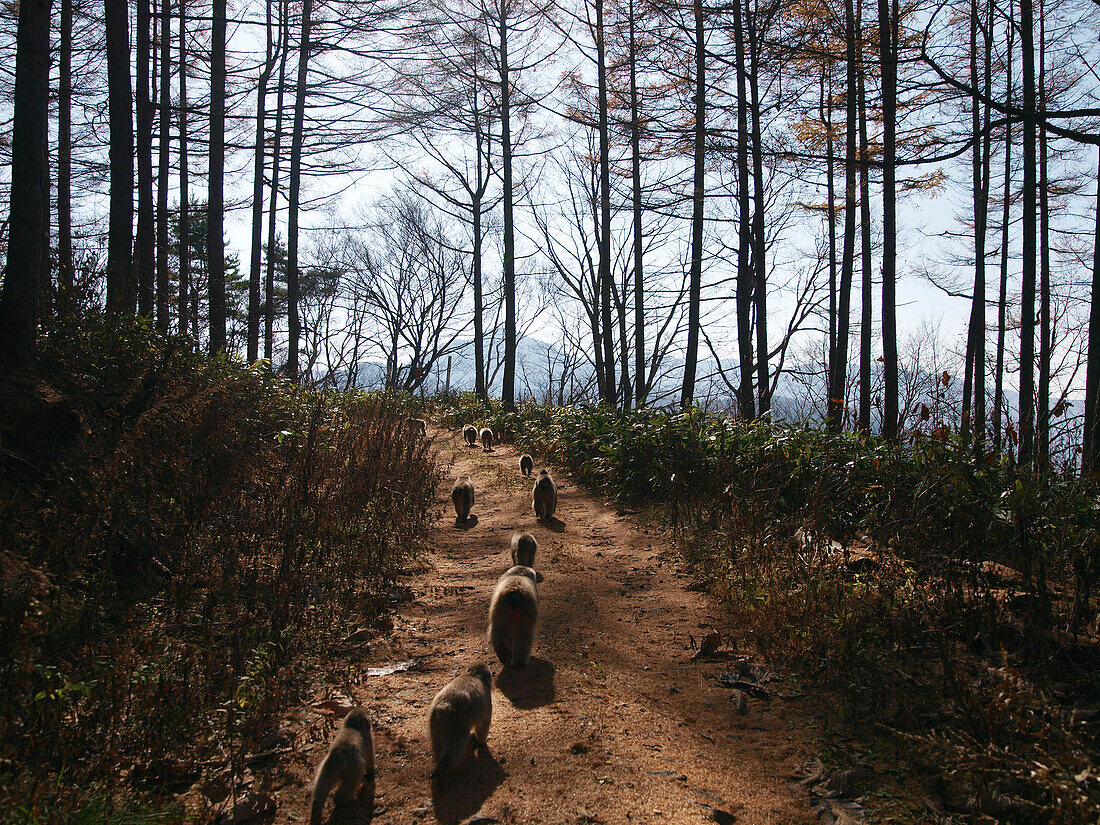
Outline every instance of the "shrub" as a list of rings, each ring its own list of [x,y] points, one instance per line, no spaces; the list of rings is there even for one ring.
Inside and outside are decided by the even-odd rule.
[[[199,358],[187,339],[161,339],[141,324],[89,319],[58,331],[45,339],[39,388],[19,390],[26,410],[48,398],[73,412],[81,425],[37,436],[54,447],[51,458],[5,449],[4,509],[0,513],[0,545],[12,550],[1,559],[4,610],[0,613],[0,755],[14,773],[3,777],[4,794],[26,821],[63,822],[115,795],[118,775],[130,777],[121,793],[149,792],[158,799],[199,779],[198,771],[240,773],[245,755],[304,679],[307,655],[371,613],[404,564],[422,549],[431,522],[437,473],[429,447],[403,422],[409,411],[389,398],[310,392],[254,368]]]
[[[1002,819],[1019,822],[1094,822],[1100,809],[1100,784],[1090,779],[1097,753],[1094,728],[1070,721],[1100,702],[1100,649],[1086,627],[1098,619],[1094,592],[1100,561],[1097,489],[1088,481],[1055,475],[1036,478],[995,457],[976,462],[967,446],[941,428],[933,437],[917,433],[901,448],[864,434],[833,435],[817,430],[704,415],[700,410],[617,410],[600,407],[557,408],[523,403],[510,412],[493,405],[485,417],[499,434],[618,501],[647,507],[666,518],[691,568],[727,606],[737,626],[767,655],[781,659],[811,685],[837,700],[826,703],[870,738],[888,737],[925,769],[945,770],[962,796],[986,799],[995,790]]]

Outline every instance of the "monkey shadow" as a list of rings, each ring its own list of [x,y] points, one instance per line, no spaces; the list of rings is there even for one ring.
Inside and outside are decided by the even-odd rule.
[[[536,522],[555,533],[563,533],[566,528],[565,522],[553,516],[548,519],[540,519]]]
[[[456,518],[455,523],[455,528],[462,530],[467,530],[477,525],[478,521],[478,516],[472,513],[464,523]]]
[[[476,749],[476,756],[468,761],[460,769],[432,780],[433,808],[436,819],[442,825],[455,825],[477,813],[506,777],[504,770],[486,747]]]
[[[549,661],[532,656],[525,668],[506,667],[496,679],[496,686],[514,706],[520,709],[532,709],[553,703],[556,697],[555,682],[555,666]]]
[[[375,808],[375,776],[369,776],[364,779],[357,797],[352,803],[345,805],[335,805],[327,825],[364,825],[373,821]]]

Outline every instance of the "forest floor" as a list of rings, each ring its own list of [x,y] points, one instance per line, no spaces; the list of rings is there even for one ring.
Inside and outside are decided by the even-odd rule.
[[[460,433],[431,429],[443,473],[433,551],[404,583],[392,627],[366,649],[350,653],[348,697],[319,690],[315,702],[297,716],[310,724],[285,764],[276,823],[309,820],[309,782],[345,705],[363,704],[375,723],[376,777],[353,806],[326,810],[327,823],[749,823],[794,825],[816,821],[800,776],[815,757],[814,734],[802,697],[773,680],[768,700],[749,695],[744,714],[719,676],[738,671],[751,681],[768,678],[736,644],[738,634],[707,595],[695,591],[663,534],[559,476],[557,518],[548,524],[536,523],[531,506],[532,480],[520,475],[517,451],[504,445],[491,452],[463,446]],[[460,671],[477,661],[487,661],[494,675],[493,713],[486,754],[478,754],[433,792],[426,712],[435,692]],[[529,530],[538,540],[540,620],[532,662],[524,669],[502,672],[486,641],[487,605],[494,582],[510,566],[509,539],[516,530]],[[474,482],[476,524],[457,526],[449,498],[451,482],[464,474]],[[724,638],[722,653],[692,661],[694,645],[712,625]],[[402,663],[409,669],[376,675],[367,669]]]

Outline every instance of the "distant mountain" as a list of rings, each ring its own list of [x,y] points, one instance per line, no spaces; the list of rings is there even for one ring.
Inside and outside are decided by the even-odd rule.
[[[593,367],[587,363],[578,364],[571,372],[571,379],[562,393],[560,385],[566,354],[558,344],[528,336],[517,346],[516,399],[554,400],[579,396],[587,388],[591,397],[595,397]],[[420,389],[421,394],[430,396],[449,388],[453,392],[472,391],[475,385],[473,341],[464,341],[453,353],[436,362]],[[798,425],[820,426],[824,414],[806,393],[789,382],[780,380],[780,390],[772,397],[772,417],[775,421]],[[717,374],[717,364],[712,358],[699,361],[696,398],[712,412],[733,411],[736,407],[734,395]],[[668,365],[651,394],[652,402],[659,406],[673,406],[679,403],[683,372],[682,361]],[[355,385],[362,389],[376,389],[382,386],[385,372],[384,363],[365,361],[358,365]],[[1005,387],[1005,403],[1012,419],[1018,414],[1018,394]],[[502,369],[497,368],[489,387],[490,396],[499,397],[502,387]],[[1080,416],[1082,407],[1081,398],[1072,398],[1066,411],[1068,417]],[[991,386],[987,391],[987,406],[992,402],[993,391]],[[932,398],[917,399],[917,405],[923,401],[932,406]],[[336,375],[337,384],[343,386],[343,375]],[[736,381],[736,370],[728,377]],[[877,419],[871,425],[877,429]]]

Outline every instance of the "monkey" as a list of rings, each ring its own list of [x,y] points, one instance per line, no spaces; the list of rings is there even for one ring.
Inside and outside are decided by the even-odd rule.
[[[426,438],[427,436],[426,420],[419,418],[408,417],[406,420],[410,427],[422,437]]]
[[[528,454],[523,454],[519,460],[519,465],[523,476],[530,477],[533,471],[533,458]]]
[[[466,445],[470,447],[475,446],[478,436],[478,430],[471,424],[466,424],[463,429],[463,433]]]
[[[535,555],[537,550],[537,543],[534,537],[530,533],[524,532],[513,533],[511,540],[511,554],[513,565],[520,565],[533,568]]]
[[[524,667],[529,661],[538,618],[538,599],[535,570],[527,566],[516,565],[502,575],[494,589],[490,602],[488,635],[490,643],[498,658],[505,667]]]
[[[487,428],[482,428],[480,432],[480,437],[484,452],[493,450],[494,435],[491,429]]]
[[[542,469],[533,488],[533,506],[537,520],[547,520],[553,517],[557,504],[557,493],[555,484],[547,470]]]
[[[476,747],[485,748],[492,715],[491,674],[485,663],[477,663],[452,680],[437,693],[429,707],[429,730],[434,766],[431,776],[434,780],[458,765],[467,755],[472,739]]]
[[[455,509],[458,522],[464,523],[468,521],[474,501],[474,488],[468,476],[460,476],[454,483],[451,496]]]
[[[319,825],[327,797],[334,787],[338,786],[334,799],[336,804],[343,805],[355,801],[364,777],[375,775],[375,759],[371,723],[367,710],[357,706],[347,714],[336,733],[326,756],[317,769],[313,783],[310,825]]]

